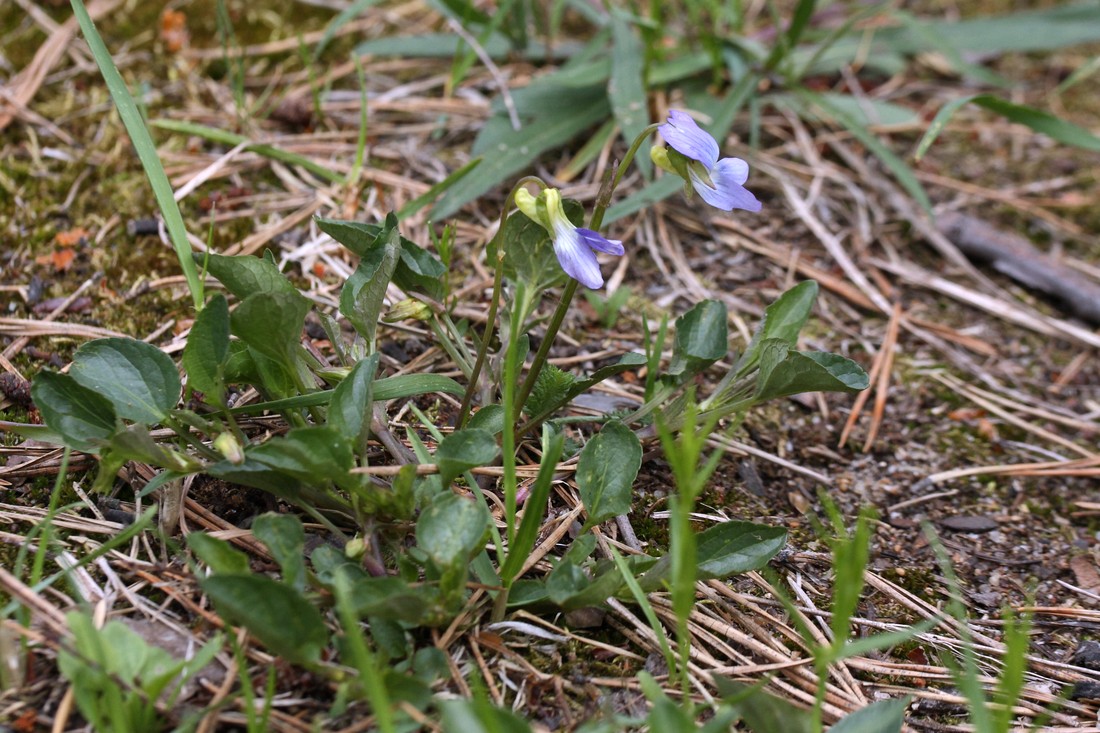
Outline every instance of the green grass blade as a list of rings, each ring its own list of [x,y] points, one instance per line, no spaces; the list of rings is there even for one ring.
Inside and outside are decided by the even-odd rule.
[[[174,193],[145,122],[131,94],[115,65],[108,50],[81,0],[70,0],[77,20],[110,92],[123,123],[141,162],[165,221],[165,225],[187,283],[196,309],[201,310],[203,303],[203,285],[192,257],[184,221],[174,198]]]
[[[1043,111],[1034,108],[1012,103],[992,95],[981,94],[959,98],[947,104],[938,112],[918,145],[914,158],[919,161],[934,141],[942,132],[948,121],[962,106],[972,103],[995,112],[1012,122],[1024,125],[1036,132],[1044,134],[1061,143],[1093,151],[1100,151],[1100,138],[1083,128]]]
[[[153,120],[150,124],[158,128],[174,132],[202,137],[216,143],[234,146],[246,143],[246,149],[265,157],[292,165],[299,166],[333,183],[343,182],[344,176],[317,162],[302,156],[278,148],[269,144],[251,143],[246,136],[191,122],[161,119]]]
[[[607,88],[608,96],[614,116],[619,125],[624,142],[629,147],[649,123],[648,116],[647,93],[645,83],[645,50],[625,11],[615,9],[611,15],[612,46],[611,55],[611,73]],[[646,154],[635,158],[637,166],[647,180],[652,176],[652,162]]]

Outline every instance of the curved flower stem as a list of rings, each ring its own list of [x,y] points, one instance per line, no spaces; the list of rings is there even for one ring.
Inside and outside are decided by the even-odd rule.
[[[518,426],[522,410],[546,361],[549,351],[577,289],[578,281],[570,279],[564,290],[557,308],[553,315],[547,330],[516,399],[515,415],[510,416],[513,420],[513,424]],[[597,233],[602,225],[603,219],[615,189],[621,181],[638,150],[649,135],[656,131],[659,125],[655,123],[645,128],[634,140],[606,188],[601,190],[588,227]],[[517,429],[516,439],[536,425],[533,421],[523,426],[522,432]]]
[[[493,239],[497,242],[496,253],[497,260],[494,270],[494,283],[484,336],[479,346],[476,358],[460,408],[456,428],[461,430],[468,418],[473,396],[478,384],[488,349],[494,333],[503,280],[504,242],[502,236],[508,215],[513,206],[515,194],[520,188],[533,183],[545,189],[546,184],[538,177],[528,176],[519,180],[512,189],[501,212],[498,230]]]

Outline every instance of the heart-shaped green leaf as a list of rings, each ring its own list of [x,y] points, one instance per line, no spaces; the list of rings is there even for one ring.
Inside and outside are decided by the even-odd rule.
[[[124,419],[147,424],[160,423],[177,404],[182,387],[178,371],[171,358],[155,346],[130,338],[105,338],[85,343],[74,355],[70,375],[83,386],[100,394],[113,404],[117,415]]]

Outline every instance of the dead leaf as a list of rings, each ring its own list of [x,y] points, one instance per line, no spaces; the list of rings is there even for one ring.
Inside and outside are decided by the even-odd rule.
[[[160,39],[165,45],[166,50],[171,53],[177,53],[189,44],[189,35],[186,25],[186,16],[183,12],[166,8],[160,18]]]
[[[71,248],[87,242],[89,232],[81,226],[73,229],[57,233],[55,236],[55,241],[58,246]]]

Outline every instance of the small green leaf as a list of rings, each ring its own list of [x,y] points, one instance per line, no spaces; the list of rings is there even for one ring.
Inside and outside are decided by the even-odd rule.
[[[728,350],[728,335],[727,312],[725,304],[714,300],[704,300],[676,320],[673,358],[668,370],[671,375],[686,376],[698,373],[726,355]]]
[[[284,582],[300,592],[306,590],[305,552],[304,548],[305,536],[301,522],[295,516],[268,512],[256,517],[252,524],[252,530],[257,539],[264,543],[282,570]]]
[[[316,486],[320,482],[331,481],[339,485],[348,485],[350,469],[354,466],[354,457],[349,440],[331,427],[313,426],[293,429],[284,436],[273,437],[263,444],[247,451],[249,459],[292,477],[308,485]]]
[[[754,399],[758,402],[778,397],[816,391],[857,392],[869,387],[869,379],[865,371],[856,363],[839,355],[821,352],[790,352],[785,360],[774,367],[766,380],[759,381]]]
[[[264,576],[241,574],[217,574],[200,580],[201,588],[212,600],[219,613],[230,621],[244,626],[273,652],[293,663],[308,664],[319,661],[321,650],[328,644],[328,632],[319,611],[299,592],[287,585]]]
[[[197,253],[193,256],[200,266],[204,266],[208,272],[226,287],[237,299],[242,301],[251,295],[266,293],[298,294],[297,288],[283,275],[275,265],[264,259],[250,255],[228,256],[209,253]]]
[[[468,428],[448,435],[440,443],[434,455],[434,459],[439,469],[441,482],[444,487],[448,486],[462,473],[472,468],[489,464],[499,455],[499,449],[493,435],[486,431]]]
[[[177,369],[171,358],[155,346],[137,340],[125,338],[106,338],[88,342],[78,349],[74,355],[70,375],[83,386],[100,394],[113,404],[117,415],[124,419],[149,424],[160,423],[177,404],[182,387]]]
[[[879,701],[856,711],[841,719],[830,728],[830,733],[900,733],[904,725],[904,715],[908,705],[908,699],[892,699]]]
[[[231,324],[233,333],[251,348],[276,362],[285,368],[289,368],[294,362],[294,355],[299,347],[304,322],[310,308],[310,301],[295,290],[292,294],[279,292],[257,293],[246,297],[231,314]]]
[[[182,363],[188,377],[189,388],[202,392],[207,402],[224,407],[225,377],[225,366],[229,358],[230,322],[228,303],[223,293],[215,293],[196,317],[182,354]]]
[[[396,218],[391,228],[387,219],[387,227],[378,237],[376,243],[364,253],[356,270],[342,288],[340,300],[340,311],[352,324],[360,335],[372,346],[387,288],[391,280],[399,258],[399,236],[396,229]]]
[[[330,427],[350,441],[357,450],[362,450],[365,446],[371,423],[372,388],[374,376],[378,368],[379,354],[374,354],[357,363],[351,370],[348,375],[333,391],[327,415],[327,422]]]
[[[585,446],[580,455],[576,476],[581,498],[588,515],[587,528],[596,525],[612,517],[629,512],[632,501],[632,487],[641,465],[642,451],[640,442],[635,434],[620,421],[609,421]]]
[[[495,404],[490,404],[479,409],[468,422],[466,428],[473,429],[483,430],[493,435],[498,435],[503,431],[505,420],[505,413],[502,405]]]
[[[787,533],[782,528],[739,521],[730,521],[712,526],[698,535],[696,548],[697,580],[719,579],[761,568],[785,545]],[[660,590],[670,577],[672,564],[670,555],[665,555],[646,573],[639,579],[639,583],[646,592]]]
[[[760,348],[764,341],[771,339],[777,339],[787,343],[792,348],[796,346],[799,333],[811,313],[818,291],[818,286],[815,281],[809,280],[800,283],[785,292],[765,309],[765,313],[750,342],[734,367],[734,371],[739,375],[744,375],[756,365],[760,357]]]
[[[248,555],[233,548],[229,542],[212,537],[204,532],[191,532],[186,537],[187,543],[192,552],[216,574],[249,574],[250,564]]]
[[[67,445],[75,449],[96,454],[115,431],[118,426],[113,404],[99,393],[82,385],[69,375],[46,371],[42,371],[33,380],[31,395],[47,426],[61,436]]]
[[[465,567],[474,553],[482,549],[489,529],[490,515],[482,502],[461,498],[448,490],[436,496],[419,517],[416,527],[417,546],[426,553],[440,569],[451,569]]]
[[[400,258],[394,271],[393,282],[407,293],[422,293],[439,301],[444,295],[443,277],[448,270],[437,257],[423,248],[408,240],[401,238]]]

